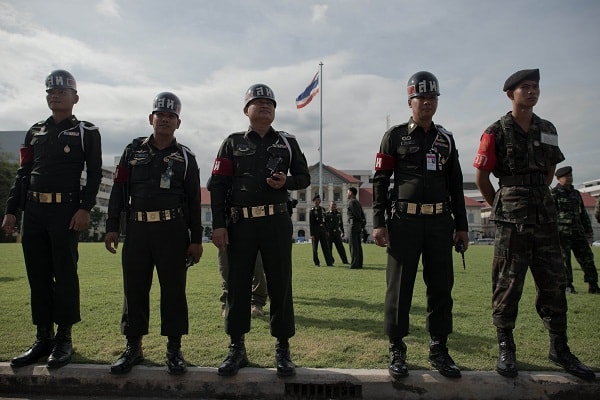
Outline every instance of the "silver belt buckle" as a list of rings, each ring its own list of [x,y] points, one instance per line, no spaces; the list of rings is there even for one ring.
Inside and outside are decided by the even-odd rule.
[[[434,214],[435,204],[421,204],[420,210],[421,214],[429,215]]]
[[[256,207],[252,207],[252,217],[262,217],[266,216],[265,207],[263,206],[258,206]]]

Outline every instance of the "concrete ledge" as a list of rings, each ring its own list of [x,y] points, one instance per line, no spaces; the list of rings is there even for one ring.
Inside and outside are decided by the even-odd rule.
[[[187,397],[210,399],[366,399],[475,399],[479,400],[504,399],[536,400],[549,399],[564,399],[573,400],[600,399],[600,380],[588,382],[564,373],[522,371],[516,379],[505,378],[494,372],[465,371],[462,378],[454,380],[443,377],[437,371],[411,370],[409,376],[400,382],[393,381],[384,369],[324,369],[298,368],[295,377],[283,379],[276,376],[274,369],[254,368],[242,368],[237,376],[226,378],[217,376],[216,368],[190,367],[184,376],[168,376],[164,367],[135,366],[131,373],[121,376],[110,375],[108,365],[84,364],[71,364],[56,370],[50,370],[43,366],[32,366],[15,369],[5,362],[0,364],[0,392],[10,394],[76,395],[91,396]]]

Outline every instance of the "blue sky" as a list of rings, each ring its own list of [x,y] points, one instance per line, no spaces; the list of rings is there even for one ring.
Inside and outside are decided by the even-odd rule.
[[[541,98],[534,112],[554,123],[559,133],[559,144],[567,159],[562,165],[573,165],[575,183],[600,178],[600,140],[596,131],[600,130],[600,2],[593,0],[484,1],[466,0],[397,1],[225,0],[213,1],[191,0],[62,0],[0,0],[0,130],[23,130],[49,115],[44,96],[44,78],[51,69],[64,68],[75,74],[81,99],[74,111],[79,118],[93,122],[102,129],[104,164],[111,165],[131,138],[151,134],[147,117],[156,93],[170,90],[182,98],[182,124],[175,136],[196,153],[205,185],[219,145],[229,133],[247,129],[247,120],[242,111],[244,91],[253,83],[266,83],[274,90],[278,103],[274,127],[296,135],[310,164],[318,163],[320,96],[300,111],[295,108],[295,97],[307,86],[323,61],[323,163],[342,169],[372,169],[385,127],[405,122],[411,114],[406,102],[406,80],[419,69],[433,72],[440,81],[441,96],[435,121],[454,133],[465,174],[473,174],[472,163],[482,131],[511,107],[502,89],[504,81],[513,71],[526,68],[541,68]]]

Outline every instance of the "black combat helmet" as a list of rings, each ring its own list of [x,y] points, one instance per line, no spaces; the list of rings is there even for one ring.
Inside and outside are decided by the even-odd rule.
[[[437,78],[431,73],[427,71],[419,71],[411,76],[409,80],[408,79],[407,89],[408,99],[415,97],[430,95],[440,96],[439,88],[439,84]]]
[[[276,108],[276,102],[274,94],[270,87],[264,84],[254,84],[248,88],[245,94],[244,101],[244,110],[252,100],[257,99],[268,99],[272,101]]]
[[[77,92],[76,81],[72,74],[65,70],[55,70],[50,72],[45,81],[46,91],[53,89],[71,89]]]
[[[176,114],[179,117],[181,109],[181,102],[179,98],[174,94],[170,92],[160,92],[155,98],[153,104],[153,108],[152,113],[159,112],[168,112]]]

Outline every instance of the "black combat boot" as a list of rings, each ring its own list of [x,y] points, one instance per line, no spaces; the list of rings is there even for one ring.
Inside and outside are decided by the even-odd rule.
[[[589,281],[588,286],[589,284],[588,293],[593,294],[600,294],[600,287],[599,287],[597,282],[590,282]]]
[[[289,343],[287,339],[279,339],[276,344],[275,349],[275,359],[277,374],[280,377],[289,377],[295,375],[295,366],[292,362],[291,359],[289,347]]]
[[[22,367],[36,363],[41,357],[46,357],[50,355],[54,347],[54,333],[53,324],[47,325],[38,325],[37,327],[36,340],[29,349],[12,359],[10,365],[13,367]]]
[[[185,373],[187,369],[186,363],[181,352],[181,336],[169,336],[167,346],[166,357],[167,373],[174,375],[180,375]]]
[[[223,362],[218,368],[217,372],[219,376],[232,376],[237,374],[240,368],[242,368],[248,365],[248,360],[243,336],[240,338],[232,338],[229,347],[229,352],[226,358]]]
[[[550,343],[549,360],[563,368],[567,372],[573,375],[586,380],[591,380],[595,379],[595,375],[592,369],[583,364],[574,354],[572,354],[567,343],[567,339],[566,332],[550,332]]]
[[[457,378],[461,377],[460,369],[456,366],[453,360],[448,353],[448,350],[446,346],[447,341],[447,337],[443,336],[432,336],[429,344],[430,348],[429,357],[429,361],[433,367],[437,369],[440,373],[442,375],[449,378]]]
[[[513,378],[519,374],[516,365],[516,348],[511,328],[510,329],[497,328],[497,335],[499,347],[499,352],[496,370],[502,376]]]
[[[72,325],[58,325],[54,347],[47,361],[47,367],[52,369],[55,368],[59,368],[69,363],[73,354],[73,349],[71,333]]]
[[[406,362],[406,355],[407,347],[401,338],[390,338],[389,349],[389,353],[390,363],[388,369],[388,371],[391,377],[397,380],[405,377],[409,375],[408,370]]]
[[[127,340],[126,349],[118,360],[110,367],[110,373],[117,375],[124,374],[130,372],[133,366],[139,364],[144,360],[142,348],[142,336],[127,336]]]

